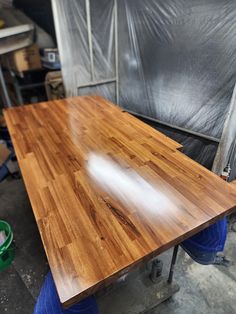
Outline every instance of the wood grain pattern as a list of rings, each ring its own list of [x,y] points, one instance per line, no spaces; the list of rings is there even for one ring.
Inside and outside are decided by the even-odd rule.
[[[85,96],[7,109],[4,113],[39,229],[62,305],[67,307],[80,300],[120,276],[123,272],[146,259],[155,256],[206,227],[233,210],[236,204],[236,189],[209,171],[187,157],[177,149],[182,146],[102,98],[97,96]]]
[[[230,183],[231,184],[236,187],[236,180],[235,180]]]

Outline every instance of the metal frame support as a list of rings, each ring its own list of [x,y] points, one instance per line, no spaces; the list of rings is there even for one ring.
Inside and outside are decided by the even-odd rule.
[[[88,36],[89,52],[90,60],[91,74],[91,78],[92,82],[93,82],[95,78],[94,67],[93,47],[92,32],[91,22],[90,5],[90,0],[85,0],[86,10],[87,29]]]
[[[23,105],[24,103],[23,98],[22,96],[20,87],[15,74],[10,68],[9,63],[8,65],[8,70],[11,76],[13,83],[13,84],[15,91],[18,104],[19,105]]]
[[[20,25],[11,27],[7,27],[3,29],[0,30],[0,55],[2,55],[28,46],[33,43],[34,27],[33,25],[29,24],[23,24],[25,25]]]
[[[172,283],[173,279],[174,271],[176,263],[177,257],[179,246],[180,245],[178,245],[174,247],[171,263],[169,274],[167,282],[170,284]]]
[[[116,101],[118,105],[119,103],[119,97],[120,99],[119,90],[119,48],[118,31],[118,9],[117,0],[114,0],[114,16],[115,40],[115,63],[116,81]]]
[[[163,125],[169,127],[173,129],[179,130],[183,132],[197,136],[217,143],[220,143],[220,139],[210,136],[194,131],[190,130],[187,129],[182,127],[176,126],[166,122],[164,122],[160,120],[149,117],[127,109],[123,109],[127,112],[133,115],[147,120],[150,121]]]
[[[232,159],[230,152],[233,152],[234,149],[236,144],[235,137],[236,131],[235,127],[236,107],[236,84],[235,84],[232,97],[231,100],[228,111],[225,121],[223,130],[217,152],[214,161],[212,168],[212,171],[218,175],[221,175],[223,170]]]
[[[81,88],[91,87],[99,85],[107,84],[111,83],[115,83],[116,82],[116,78],[112,78],[114,79],[106,79],[94,82],[90,82],[85,84],[82,84],[78,86],[78,91]]]
[[[90,0],[85,0],[86,16],[87,23],[88,41],[89,48],[90,64],[91,78],[91,82],[77,86],[77,90],[81,89],[82,88],[98,86],[99,85],[115,83],[116,85],[115,89],[116,97],[116,101],[118,105],[119,103],[119,61],[118,40],[118,9],[117,0],[114,0],[114,26],[115,48],[115,78],[107,79],[96,81],[95,80],[94,62],[93,47],[92,28],[91,21]]]
[[[4,77],[1,65],[0,63],[0,81],[2,88],[3,93],[6,103],[7,107],[11,107],[12,105],[7,89],[6,83]]]

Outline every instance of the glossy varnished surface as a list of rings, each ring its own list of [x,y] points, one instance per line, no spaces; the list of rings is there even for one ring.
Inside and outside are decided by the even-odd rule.
[[[4,112],[33,209],[61,301],[66,307],[95,291],[100,287],[110,282],[119,276],[126,270],[147,258],[158,254],[197,232],[233,210],[236,204],[236,189],[190,159],[179,151],[180,145],[98,96],[89,96],[44,103],[9,109]]]

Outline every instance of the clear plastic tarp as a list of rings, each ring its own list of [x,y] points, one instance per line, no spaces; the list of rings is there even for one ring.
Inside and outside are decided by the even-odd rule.
[[[222,150],[214,171],[220,173],[227,163],[235,141],[236,131],[236,123],[227,118],[231,103],[231,114],[235,111],[236,104],[232,104],[231,100],[236,79],[236,0],[230,0],[89,0],[52,0],[56,28],[62,66],[62,71],[67,95],[70,96],[87,93],[98,93],[115,102],[118,89],[119,105],[126,109],[161,122],[152,124],[184,145],[184,152],[207,167],[211,168],[224,130],[223,140],[228,143],[224,146],[227,151]],[[230,122],[225,129],[225,121]]]

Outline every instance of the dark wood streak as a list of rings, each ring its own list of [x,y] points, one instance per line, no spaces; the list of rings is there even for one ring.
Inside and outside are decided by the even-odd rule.
[[[122,213],[122,211],[117,208],[116,208],[110,204],[110,203],[103,199],[103,200],[106,205],[111,211],[121,224],[123,226],[127,226],[130,230],[132,232],[137,236],[141,236],[140,232],[138,231],[136,227],[129,218]]]

